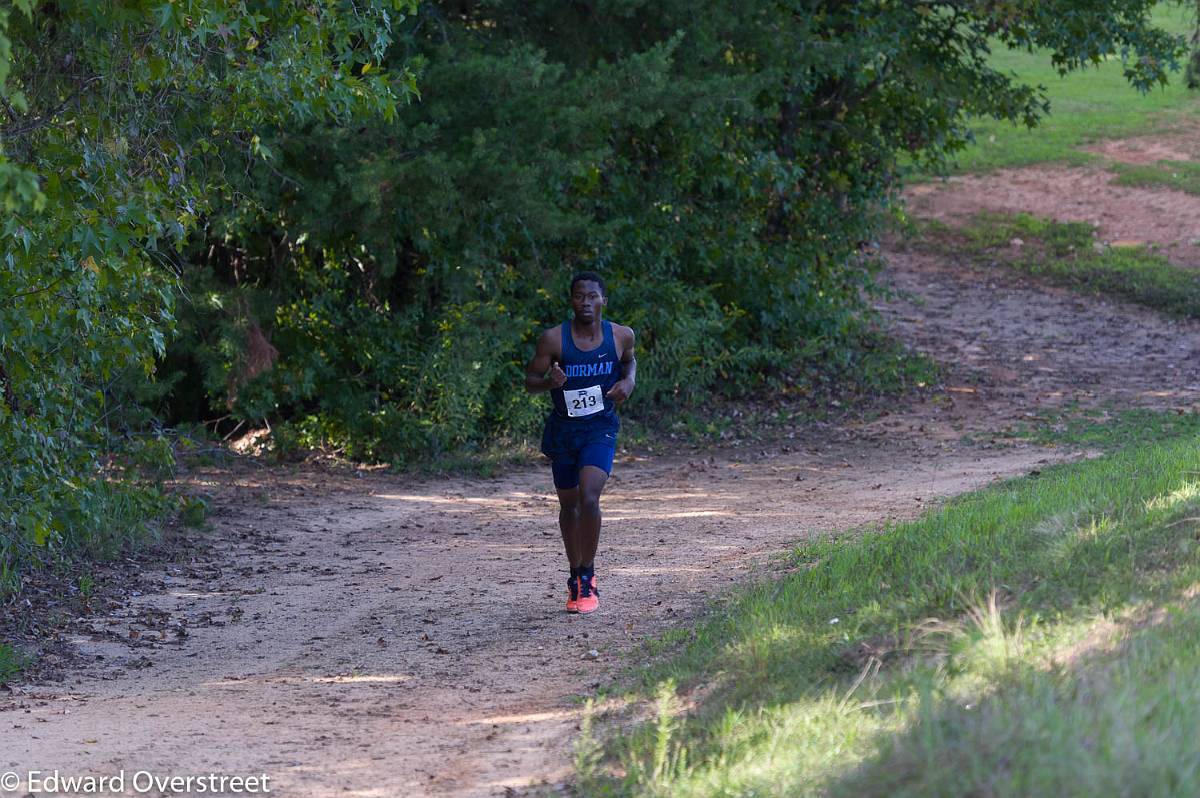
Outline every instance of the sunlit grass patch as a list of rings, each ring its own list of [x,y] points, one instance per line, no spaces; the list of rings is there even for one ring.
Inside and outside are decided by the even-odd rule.
[[[1181,742],[1166,747],[1183,765],[1159,770],[1158,734],[1187,738],[1200,711],[1192,685],[1200,685],[1200,632],[1189,596],[1199,578],[1200,445],[1188,438],[1064,466],[955,499],[918,521],[802,547],[795,552],[796,571],[779,581],[749,588],[712,612],[673,656],[640,674],[645,695],[677,683],[685,694],[702,684],[706,695],[695,711],[620,737],[583,786],[596,795],[951,795],[987,793],[989,783],[1001,785],[996,794],[1081,794],[1136,783],[1151,794],[1174,785],[1200,786],[1184,765],[1191,761]],[[1079,761],[1089,745],[1102,746],[1097,772],[1075,784],[1055,775],[1051,741],[1068,761]],[[1180,657],[1171,657],[1163,641],[1186,634]],[[1140,717],[1141,707],[1163,707],[1163,715]],[[1110,724],[1122,712],[1123,726]]]
[[[883,740],[876,756],[832,785],[829,795],[954,796],[976,793],[999,796],[1194,795],[1200,786],[1200,754],[1193,731],[1200,725],[1200,612],[1194,603],[1178,603],[1158,622],[1124,636],[1117,651],[1101,651],[1070,667],[1031,670],[977,705],[922,697],[909,730]],[[932,761],[953,761],[954,768],[928,767]]]
[[[1148,498],[1145,504],[1147,511],[1169,510],[1181,505],[1195,505],[1200,498],[1200,483],[1193,481],[1189,481],[1170,491]]]

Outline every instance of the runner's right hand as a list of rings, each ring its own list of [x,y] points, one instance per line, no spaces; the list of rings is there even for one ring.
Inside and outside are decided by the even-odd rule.
[[[553,363],[548,375],[550,380],[551,388],[556,389],[561,388],[566,381],[567,377],[560,367],[556,360]]]

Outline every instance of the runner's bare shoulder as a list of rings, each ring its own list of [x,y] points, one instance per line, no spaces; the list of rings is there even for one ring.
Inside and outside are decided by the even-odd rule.
[[[562,355],[562,325],[556,325],[556,326],[545,329],[541,335],[538,345],[539,351],[549,355],[555,359],[561,359]]]
[[[622,353],[633,346],[635,337],[634,330],[630,327],[612,322],[614,340],[617,345],[618,350]]]

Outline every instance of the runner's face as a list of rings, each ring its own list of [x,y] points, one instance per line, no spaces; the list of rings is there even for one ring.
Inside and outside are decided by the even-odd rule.
[[[598,284],[592,280],[578,281],[573,288],[571,300],[573,310],[576,319],[584,323],[589,323],[600,317],[602,310],[606,303],[605,298]]]

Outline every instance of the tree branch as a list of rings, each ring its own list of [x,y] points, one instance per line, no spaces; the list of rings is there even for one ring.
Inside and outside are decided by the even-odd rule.
[[[40,288],[33,289],[15,294],[11,295],[3,300],[3,303],[6,304],[14,300],[48,291],[52,289],[62,282],[66,275],[62,275],[49,284]]]
[[[39,117],[19,126],[11,124],[0,129],[0,135],[6,138],[14,138],[23,137],[49,124],[58,114],[79,97],[88,86],[101,80],[99,76],[94,76],[89,79],[56,107]],[[9,110],[11,115],[12,111],[11,106]]]

